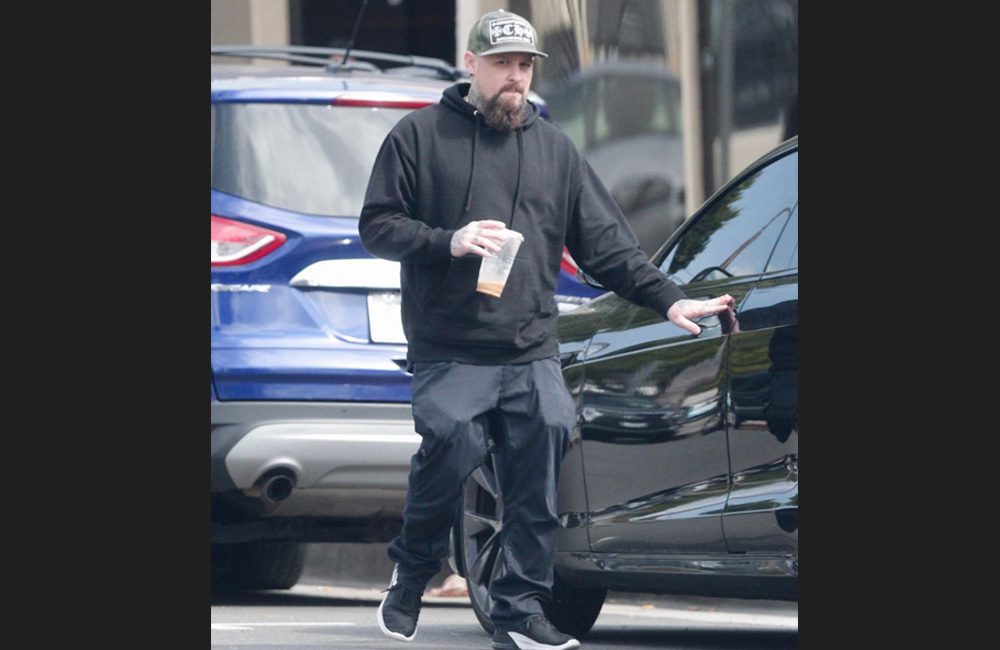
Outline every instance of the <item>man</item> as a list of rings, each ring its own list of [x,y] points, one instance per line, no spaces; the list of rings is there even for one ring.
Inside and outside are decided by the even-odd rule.
[[[446,554],[465,479],[487,456],[489,446],[496,445],[505,502],[500,543],[503,568],[490,585],[494,629],[492,648],[566,650],[579,647],[579,641],[557,630],[543,616],[542,603],[551,598],[555,536],[558,525],[555,497],[559,468],[575,423],[575,406],[562,378],[554,326],[558,312],[554,295],[564,244],[581,267],[621,296],[654,309],[695,335],[701,331],[690,319],[717,313],[733,303],[729,295],[706,301],[690,300],[649,261],[613,200],[566,135],[539,118],[538,107],[527,101],[535,58],[548,56],[536,48],[536,32],[526,19],[506,11],[484,14],[471,30],[464,62],[472,81],[447,88],[440,104],[407,114],[386,137],[374,165],[359,223],[363,245],[375,256],[401,262],[402,312],[412,382],[414,424],[423,441],[412,459],[402,532],[389,544],[388,555],[396,564],[389,588],[378,612],[379,629],[392,638],[409,641],[415,637],[422,593]],[[512,230],[524,237],[500,298],[475,291],[481,259],[493,254]]]

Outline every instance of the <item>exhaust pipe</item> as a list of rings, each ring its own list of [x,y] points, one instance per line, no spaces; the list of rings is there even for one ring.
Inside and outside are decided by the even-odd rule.
[[[288,498],[291,494],[296,484],[296,479],[294,474],[286,473],[276,473],[263,477],[257,484],[261,500],[270,505],[275,505]]]

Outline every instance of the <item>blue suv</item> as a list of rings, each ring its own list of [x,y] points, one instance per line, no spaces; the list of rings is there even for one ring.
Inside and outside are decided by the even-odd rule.
[[[444,89],[465,74],[440,60],[332,48],[225,46],[212,48],[212,56],[245,57],[248,63],[212,65],[211,280],[211,464],[213,583],[222,587],[287,588],[296,583],[303,569],[304,542],[385,542],[399,531],[411,456],[419,445],[410,412],[410,376],[405,370],[406,343],[400,323],[399,263],[373,258],[361,245],[356,224],[374,159],[387,132],[405,113],[438,102]],[[557,297],[563,309],[573,308],[598,292],[573,280],[574,265],[567,255]],[[292,65],[249,65],[249,59],[276,59]],[[547,117],[544,102],[533,96]]]

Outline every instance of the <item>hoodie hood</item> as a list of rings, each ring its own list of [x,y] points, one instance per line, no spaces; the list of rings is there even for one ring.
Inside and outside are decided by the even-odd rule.
[[[485,125],[485,121],[477,107],[465,100],[471,87],[471,83],[464,82],[451,86],[445,90],[442,101],[445,106],[472,120],[473,135],[472,142],[472,161],[469,172],[465,199],[464,212],[468,212],[472,204],[476,162],[476,153],[481,125]],[[518,148],[517,182],[509,216],[506,227],[513,229],[516,209],[520,195],[522,172],[524,163],[523,156],[523,130],[530,128],[538,117],[540,112],[537,106],[527,99],[521,126],[515,129]]]

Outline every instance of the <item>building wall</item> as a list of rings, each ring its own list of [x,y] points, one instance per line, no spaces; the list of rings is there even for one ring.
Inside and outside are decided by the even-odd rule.
[[[211,0],[211,39],[213,45],[224,44],[285,45],[289,43],[289,7],[288,0]]]
[[[790,117],[797,113],[798,51],[798,0],[698,0],[700,64],[702,93],[704,171],[707,193],[713,191],[774,146],[797,131],[797,125]]]
[[[260,45],[286,45],[290,43],[289,19],[289,0],[211,0],[211,45],[243,44]],[[213,61],[239,63],[247,60],[219,57]],[[260,65],[286,65],[282,62],[259,60]]]
[[[680,79],[685,105],[696,107],[697,115],[684,115],[684,122],[693,139],[684,146],[698,149],[697,165],[684,171],[689,196],[696,197],[695,206],[749,164],[789,136],[797,113],[798,0],[535,0],[510,0],[509,8],[531,20],[539,33],[541,48],[551,56],[536,63],[534,87],[543,97],[557,99],[562,91],[577,82],[582,72],[626,64],[645,66],[674,74]],[[687,57],[695,59],[686,66],[682,46],[687,39],[695,42]],[[685,23],[685,14],[694,18]]]
[[[537,61],[534,87],[542,96],[558,100],[564,86],[581,71],[610,64],[635,63],[667,71],[679,77],[682,91],[686,168],[680,169],[687,197],[687,213],[744,167],[797,129],[797,0],[489,0],[386,0],[385,4],[369,4],[356,47],[445,58],[461,68],[469,31],[480,15],[501,8],[526,16],[538,29],[541,46],[551,57]],[[361,1],[301,0],[211,0],[212,45],[237,43],[330,45],[347,37]],[[306,30],[319,33],[303,41]],[[283,65],[279,62],[259,61],[265,65]],[[684,55],[684,42],[693,43]]]

